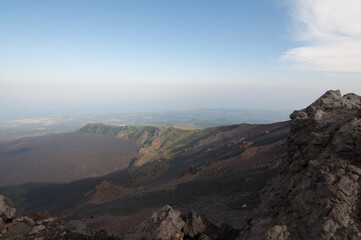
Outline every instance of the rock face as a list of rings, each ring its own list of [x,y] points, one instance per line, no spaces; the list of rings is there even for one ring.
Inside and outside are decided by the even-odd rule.
[[[127,236],[121,238],[111,234],[104,230],[90,229],[83,221],[74,219],[68,219],[56,217],[49,217],[50,213],[45,214],[41,213],[32,213],[16,219],[14,215],[15,211],[8,202],[10,201],[1,195],[0,198],[2,204],[0,207],[2,215],[2,222],[0,222],[0,239],[14,240],[31,239],[50,239],[59,240],[68,239],[87,240],[91,239],[96,240],[117,240],[124,239],[133,240],[145,239],[170,240],[181,240],[185,239],[204,240],[214,240],[219,239],[232,240],[237,238],[239,231],[224,223],[215,225],[210,222],[204,217],[191,210],[186,214],[182,214],[178,211],[174,210],[168,205],[164,206],[160,211],[154,212],[150,218],[132,229]],[[47,215],[45,219],[43,215]]]
[[[11,204],[10,200],[2,195],[0,195],[0,224],[3,224],[11,220],[15,215],[15,208],[12,208],[12,204]]]
[[[238,235],[239,232],[228,225],[224,224],[220,224],[219,226],[214,225],[202,216],[193,211],[186,214],[181,214],[180,212],[173,209],[168,205],[165,205],[160,211],[156,212],[147,220],[132,229],[127,236],[126,239],[143,239],[170,240],[193,239],[226,239],[235,239]]]
[[[48,239],[59,240],[68,239],[87,240],[91,239],[98,240],[117,240],[121,238],[113,236],[104,230],[92,230],[88,228],[86,224],[79,220],[71,220],[61,219],[57,217],[53,217],[43,218],[45,214],[31,214],[33,218],[27,216],[23,216],[19,218],[15,218],[15,209],[11,207],[10,201],[0,194],[0,211],[1,215],[0,230],[0,239],[13,240],[34,239],[41,240]]]
[[[269,183],[262,194],[260,206],[252,213],[240,235],[239,239],[334,239],[361,239],[361,177],[361,97],[354,94],[341,95],[340,91],[329,91],[305,109],[291,113],[291,131],[288,141],[288,156],[285,160],[285,164],[280,176]]]

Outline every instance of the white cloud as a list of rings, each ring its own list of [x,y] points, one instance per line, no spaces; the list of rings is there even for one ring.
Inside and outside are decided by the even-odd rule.
[[[296,40],[305,42],[306,46],[291,49],[284,53],[282,60],[290,61],[296,69],[302,70],[319,71],[361,72],[361,0],[295,0],[290,3],[291,12],[291,16],[294,22],[293,29],[293,33]]]

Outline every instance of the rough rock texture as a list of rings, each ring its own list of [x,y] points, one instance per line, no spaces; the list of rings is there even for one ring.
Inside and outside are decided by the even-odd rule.
[[[150,218],[132,230],[131,231],[134,235],[134,237],[144,238],[151,239],[177,239],[176,236],[179,238],[183,228],[185,224],[180,215],[182,214],[178,211],[173,210],[170,206],[166,205],[158,212],[154,212]]]
[[[194,239],[204,240],[209,239],[235,239],[238,235],[239,232],[226,224],[219,224],[219,226],[214,225],[202,216],[193,211],[186,214],[181,214],[180,212],[173,209],[168,205],[165,205],[160,211],[156,212],[147,220],[132,229],[126,237],[126,239],[146,239],[169,240]]]
[[[193,211],[186,214],[182,214],[178,211],[173,210],[170,206],[166,205],[159,212],[154,212],[150,218],[132,229],[127,236],[121,238],[110,234],[104,230],[94,230],[89,228],[83,221],[76,219],[68,219],[56,217],[50,217],[49,214],[39,213],[40,214],[32,213],[15,219],[14,214],[4,222],[0,224],[0,239],[15,240],[30,239],[34,239],[38,240],[43,239],[63,240],[64,239],[89,240],[117,240],[124,239],[133,240],[138,239],[180,240],[184,239],[207,240],[218,239],[233,240],[238,236],[239,232],[228,225],[223,223],[216,226],[200,215]],[[47,215],[46,219],[41,217]]]
[[[11,219],[15,216],[15,208],[12,208],[12,205],[10,200],[2,195],[0,195],[0,224],[1,224],[5,223]]]
[[[33,239],[38,240],[50,239],[57,240],[71,239],[82,240],[87,240],[91,239],[98,240],[118,240],[121,238],[114,236],[103,230],[92,230],[87,227],[86,224],[79,220],[71,220],[61,219],[57,217],[42,218],[43,213],[39,214],[32,213],[33,219],[27,216],[23,216],[19,218],[15,218],[14,214],[8,215],[5,221],[0,224],[0,239],[13,240]],[[15,208],[9,212],[11,213],[15,212]],[[9,210],[9,205],[5,205],[8,207]]]
[[[305,109],[293,112],[291,116],[291,131],[288,141],[288,156],[285,160],[285,165],[280,175],[266,186],[262,195],[260,205],[249,218],[240,235],[239,239],[325,239],[361,239],[361,199],[360,194],[361,178],[361,97],[354,94],[347,94],[342,97],[340,91],[328,91],[316,101]]]

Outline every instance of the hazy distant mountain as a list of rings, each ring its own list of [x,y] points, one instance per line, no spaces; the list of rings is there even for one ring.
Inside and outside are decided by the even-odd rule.
[[[47,117],[16,119],[0,119],[0,141],[9,140],[25,136],[33,136],[54,133],[74,131],[89,123],[99,123],[122,126],[163,126],[167,127],[171,126],[187,128],[204,128],[225,125],[248,123],[252,124],[259,123],[268,123],[288,120],[288,112],[277,111],[255,110],[223,109],[196,109],[198,110],[180,111],[172,111],[157,113],[127,113],[107,114],[95,115],[97,114],[85,115],[45,116]]]

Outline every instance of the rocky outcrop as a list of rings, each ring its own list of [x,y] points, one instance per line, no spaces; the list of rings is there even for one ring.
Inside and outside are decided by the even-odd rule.
[[[85,223],[79,220],[69,220],[56,217],[52,217],[42,218],[47,215],[42,213],[38,214],[34,213],[30,214],[33,218],[26,216],[22,216],[18,218],[15,217],[15,209],[11,207],[10,200],[1,195],[0,196],[0,212],[1,216],[0,229],[0,239],[13,240],[33,239],[40,240],[49,239],[58,240],[69,239],[86,240],[90,239],[99,240],[118,240],[119,238],[110,234],[104,230],[95,230],[89,229]]]
[[[157,212],[154,212],[150,218],[132,229],[127,236],[126,239],[143,239],[170,240],[193,239],[210,239],[235,239],[238,235],[238,231],[226,224],[220,224],[217,226],[208,221],[204,216],[200,215],[193,211],[191,211],[186,214],[181,214],[181,212],[174,210],[168,205],[167,205]]]
[[[341,95],[340,91],[328,91],[316,101],[305,109],[293,112],[291,116],[291,131],[288,141],[288,156],[285,160],[285,165],[280,175],[267,185],[262,194],[260,205],[247,220],[239,239],[325,239],[361,239],[361,199],[360,195],[361,179],[361,97],[354,94]]]
[[[55,239],[53,240],[68,239],[87,240],[91,239],[98,240],[117,240],[121,239],[136,240],[140,239],[175,240],[191,239],[198,240],[204,239],[213,240],[218,239],[233,240],[238,236],[239,231],[234,229],[229,225],[222,223],[216,225],[207,220],[204,216],[198,214],[192,210],[185,214],[173,209],[168,205],[165,206],[157,212],[154,212],[150,218],[131,229],[127,235],[121,238],[101,229],[92,229],[88,227],[86,223],[78,219],[69,219],[49,216],[50,212],[40,213],[31,213],[15,219],[15,209],[11,208],[10,201],[0,194],[0,200],[5,199],[0,206],[2,216],[7,216],[1,218],[0,229],[0,239],[16,240],[25,239]]]
[[[13,208],[10,200],[2,195],[0,195],[0,224],[3,224],[9,221],[15,216],[15,212],[16,212],[15,208]]]

